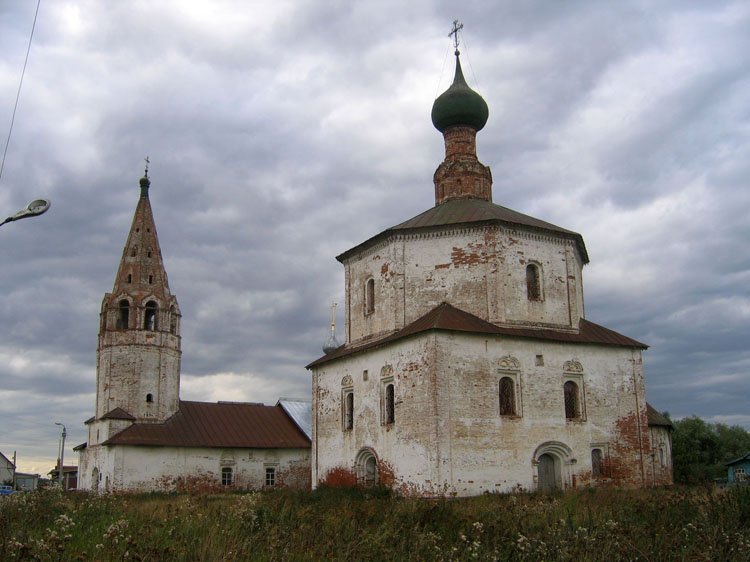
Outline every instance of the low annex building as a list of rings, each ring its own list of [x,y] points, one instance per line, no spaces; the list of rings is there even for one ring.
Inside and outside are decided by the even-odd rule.
[[[105,295],[102,303],[97,355],[96,414],[87,421],[88,441],[75,448],[79,454],[79,489],[108,491],[124,490],[141,491],[173,489],[177,484],[210,484],[248,488],[280,485],[295,487],[310,487],[310,400],[282,399],[274,406],[252,403],[209,403],[179,400],[181,344],[180,329],[181,316],[176,297],[170,293],[148,194],[150,183],[147,173],[140,181],[141,192],[112,292]]]
[[[492,203],[492,172],[476,158],[476,136],[490,115],[485,101],[464,82],[457,48],[455,76],[451,87],[435,100],[431,121],[445,138],[445,158],[434,174],[435,207],[386,230],[338,256],[345,269],[346,343],[307,366],[312,372],[313,414],[312,480],[314,487],[340,471],[353,471],[360,482],[368,484],[386,480],[413,494],[462,496],[518,489],[547,491],[584,485],[644,486],[671,483],[671,464],[666,465],[668,429],[663,436],[650,432],[641,352],[648,346],[586,319],[581,271],[589,259],[582,235]]]

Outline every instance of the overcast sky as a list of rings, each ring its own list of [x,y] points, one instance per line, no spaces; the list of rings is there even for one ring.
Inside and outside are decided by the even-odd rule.
[[[448,33],[455,18],[463,21],[462,60],[467,81],[487,100],[491,117],[477,138],[479,160],[493,169],[494,202],[583,234],[592,263],[584,269],[587,318],[650,345],[644,359],[648,400],[657,410],[750,428],[750,188],[750,2],[705,2],[413,1],[86,1],[42,0],[0,189],[0,220],[39,196],[53,200],[48,214],[0,227],[0,449],[8,458],[17,450],[20,470],[46,474],[55,461],[60,421],[67,426],[66,460],[78,461],[71,448],[87,440],[83,421],[94,414],[95,361],[101,299],[112,286],[138,197],[145,156],[150,157],[151,201],[170,286],[182,309],[182,399],[274,401],[279,397],[310,397],[310,376],[303,366],[320,356],[328,331],[330,301],[343,302],[343,269],[334,256],[434,205],[432,174],[443,157],[443,139],[429,121],[433,99],[448,86],[454,70]],[[34,0],[0,0],[0,136],[4,150],[36,6]]]

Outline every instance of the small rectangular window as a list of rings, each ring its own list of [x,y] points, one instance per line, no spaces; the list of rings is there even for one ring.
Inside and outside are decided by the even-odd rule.
[[[276,486],[276,467],[265,467],[265,486]]]
[[[231,467],[223,467],[221,470],[221,482],[223,486],[231,486],[233,479],[233,471]]]

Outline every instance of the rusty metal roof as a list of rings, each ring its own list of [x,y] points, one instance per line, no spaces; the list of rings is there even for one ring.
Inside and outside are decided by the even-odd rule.
[[[122,408],[117,407],[103,415],[101,419],[116,419],[134,421],[137,419]]]
[[[347,251],[339,255],[336,259],[342,262],[353,254],[387,237],[392,234],[446,226],[467,225],[478,226],[484,224],[501,224],[513,227],[520,226],[540,230],[553,232],[575,241],[581,253],[584,263],[588,263],[589,259],[582,236],[578,233],[559,227],[555,225],[515,211],[488,201],[470,198],[466,199],[450,200],[432,208],[406,221],[388,229]]]
[[[647,406],[648,426],[663,426],[672,427],[671,421],[664,416],[649,404],[647,402]]]
[[[599,344],[639,348],[646,349],[647,345],[584,319],[579,320],[579,332],[568,332],[545,329],[506,327],[493,324],[444,302],[428,313],[397,332],[379,339],[343,346],[309,364],[307,369],[341,357],[347,356],[430,330],[456,331],[483,334],[490,334],[585,344]]]
[[[164,423],[135,423],[103,443],[107,445],[136,445],[194,447],[258,448],[310,448],[310,441],[280,406],[267,406],[260,404],[236,403],[214,403],[187,401],[181,401],[179,411]]]

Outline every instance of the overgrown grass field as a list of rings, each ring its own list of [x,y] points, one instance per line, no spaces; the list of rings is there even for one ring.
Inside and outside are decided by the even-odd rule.
[[[523,493],[460,499],[421,499],[393,497],[387,489],[320,489],[316,491],[275,490],[251,493],[153,494],[101,496],[46,490],[0,498],[0,560],[196,560],[207,561],[230,560],[545,560],[750,561],[750,486],[735,489],[687,488],[636,490],[586,489],[549,496]]]

